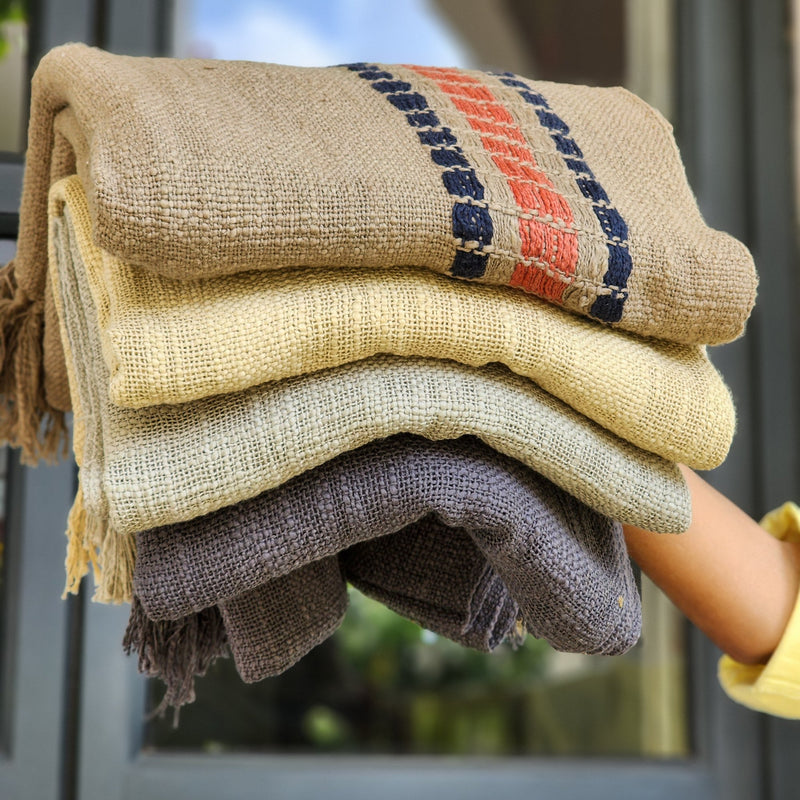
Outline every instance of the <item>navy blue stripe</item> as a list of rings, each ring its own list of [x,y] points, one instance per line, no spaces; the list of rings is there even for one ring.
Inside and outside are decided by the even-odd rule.
[[[590,311],[591,316],[605,322],[616,322],[621,319],[627,294],[627,282],[633,267],[627,243],[629,232],[626,222],[616,209],[610,207],[609,198],[585,161],[582,151],[570,134],[569,126],[552,110],[544,97],[512,73],[491,73],[498,76],[502,83],[517,90],[521,97],[534,107],[540,123],[549,133],[567,166],[574,174],[575,180],[584,197],[594,202],[592,208],[607,238],[608,261],[607,270],[603,278],[604,286],[610,290],[609,294],[597,297]]]
[[[486,190],[460,147],[451,129],[444,127],[424,96],[414,90],[411,84],[374,65],[363,63],[343,65],[366,80],[396,108],[405,114],[408,124],[417,130],[417,135],[421,143],[429,148],[432,161],[443,168],[442,181],[449,194],[460,198],[465,196],[482,202]],[[454,237],[466,241],[477,242],[479,246],[469,251],[457,250],[449,272],[453,275],[464,278],[479,278],[485,274],[488,255],[481,251],[493,240],[493,222],[488,209],[471,203],[455,202],[452,212],[452,228]]]

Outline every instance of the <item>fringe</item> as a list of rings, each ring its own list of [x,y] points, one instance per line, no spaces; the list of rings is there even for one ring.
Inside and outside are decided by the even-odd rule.
[[[80,485],[68,517],[67,535],[66,584],[62,597],[69,593],[77,594],[83,577],[87,574],[91,565],[93,571],[96,589],[93,598],[97,602],[118,604],[131,601],[133,596],[133,574],[136,557],[136,536],[117,534],[105,521],[86,511],[82,489]]]
[[[165,694],[152,716],[163,716],[169,706],[174,709],[173,726],[178,727],[180,707],[195,701],[195,677],[204,675],[215,659],[228,656],[227,636],[221,616],[216,605],[178,620],[155,621],[148,618],[138,597],[133,596],[130,618],[123,640],[123,649],[128,656],[134,651],[138,653],[138,670],[147,676],[159,678],[166,686]]]
[[[16,282],[14,260],[0,270],[0,439],[22,449],[21,461],[32,466],[42,459],[51,462],[68,455],[68,430],[63,412],[51,406],[46,399],[42,377],[43,302],[31,299]]]
[[[87,518],[82,489],[79,483],[76,495],[68,516],[67,529],[67,552],[65,564],[66,572],[66,583],[62,596],[62,600],[68,594],[78,594],[81,581],[88,572],[91,564],[96,580],[99,576],[99,568],[94,549],[86,540]]]
[[[93,600],[103,603],[118,603],[133,602],[133,576],[136,558],[136,539],[135,535],[121,534],[113,530],[108,524],[97,521],[93,541],[99,541],[99,578]]]

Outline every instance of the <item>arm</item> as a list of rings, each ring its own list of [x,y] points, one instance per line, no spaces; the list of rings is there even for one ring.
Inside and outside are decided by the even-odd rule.
[[[656,534],[630,526],[623,526],[630,555],[641,568],[700,629],[726,653],[742,664],[764,663],[778,644],[797,600],[800,587],[800,544],[777,540],[688,468],[682,468],[692,495],[693,521],[688,531],[680,535]]]

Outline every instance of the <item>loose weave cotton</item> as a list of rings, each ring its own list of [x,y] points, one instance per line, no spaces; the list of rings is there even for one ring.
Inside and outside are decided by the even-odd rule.
[[[341,552],[346,575],[384,601],[387,593],[409,601],[398,609],[410,616],[424,586],[437,608],[461,609],[489,565],[517,604],[526,629],[562,651],[611,654],[625,651],[638,639],[641,619],[638,596],[620,525],[601,516],[518,462],[467,436],[456,441],[432,442],[415,436],[401,435],[378,441],[340,456],[256,498],[192,521],[138,533],[134,589],[149,618],[173,620],[253,589],[266,580],[292,573],[315,561]],[[383,549],[381,537],[403,530],[402,536]],[[469,560],[470,539],[478,550]]]
[[[465,645],[488,653],[508,637],[516,639],[518,607],[502,582],[466,534],[452,530],[433,520],[422,520],[407,531],[364,544],[364,559],[391,559],[397,568],[391,582],[385,572],[365,567],[371,578],[364,591],[428,630]],[[281,673],[336,631],[347,608],[346,579],[357,584],[362,564],[355,564],[349,573],[336,557],[326,557],[218,604],[238,673],[248,683]],[[452,577],[452,585],[445,589],[441,582]]]
[[[42,60],[33,80],[27,165],[23,188],[18,256],[5,272],[3,330],[8,345],[0,382],[6,402],[2,427],[7,439],[25,446],[30,457],[53,452],[63,425],[54,398],[64,401],[65,380],[53,372],[61,362],[52,312],[46,319],[46,195],[51,182],[77,171],[87,190],[97,244],[130,264],[181,279],[303,264],[312,267],[422,266],[468,280],[516,286],[597,320],[643,334],[686,343],[719,343],[739,336],[752,305],[756,283],[752,259],[741,243],[704,225],[689,187],[669,126],[658,113],[626,91],[532,82],[510,74],[367,64],[322,68],[300,68],[240,62],[130,58],[74,44],[54,49]],[[42,319],[50,350],[43,354]],[[51,425],[39,439],[41,420]]]
[[[382,353],[448,358],[474,366],[498,361],[635,445],[701,470],[715,467],[725,458],[734,433],[735,417],[731,395],[701,347],[644,339],[596,325],[538,299],[507,288],[465,284],[421,269],[389,268],[382,270],[355,268],[286,270],[275,273],[253,272],[203,281],[175,281],[126,265],[93,244],[89,209],[79,179],[74,176],[52,187],[52,214],[68,208],[80,261],[98,316],[103,353],[110,375],[109,401],[127,407],[172,404],[245,389],[262,382],[303,374]]]
[[[245,682],[255,682],[284,671],[335,632],[344,616],[347,606],[347,590],[336,557],[308,564],[289,574],[220,604],[219,608],[229,644],[239,674]]]
[[[488,652],[507,639],[516,644],[524,633],[517,622],[519,610],[505,586],[467,534],[427,517],[398,533],[362,543],[344,567],[336,556],[325,557],[202,611],[168,622],[150,620],[135,596],[123,645],[128,653],[137,651],[140,671],[167,684],[160,710],[194,701],[194,676],[203,675],[216,658],[232,653],[239,676],[250,683],[285,671],[337,629],[348,606],[345,578],[398,613],[411,618],[421,626],[465,646]],[[394,565],[391,575],[386,572],[388,562]]]
[[[360,543],[339,554],[339,562],[346,580],[362,592],[424,628],[465,646],[489,653],[505,641],[515,645],[523,640],[525,629],[521,623],[519,607],[505,583],[466,531],[447,526],[434,515],[429,515],[399,532]]]
[[[130,619],[122,642],[125,653],[137,652],[139,671],[151,678],[158,678],[164,682],[167,690],[156,712],[161,714],[169,705],[178,708],[195,700],[194,678],[205,674],[216,659],[232,654],[241,678],[250,682],[283,672],[332,634],[341,622],[347,607],[347,590],[337,558],[330,557],[309,564],[285,576],[269,581],[237,598],[170,623],[158,623],[147,618],[137,598],[133,598]]]
[[[399,532],[357,544],[339,554],[339,562],[346,580],[363,593],[424,628],[465,646],[488,653],[505,641],[515,645],[523,640],[525,628],[520,617],[520,609],[503,580],[492,567],[466,531],[446,526],[434,515],[429,515]],[[633,627],[635,623],[635,612],[631,618]]]
[[[231,394],[180,405],[133,410],[120,408],[107,401],[108,378],[97,331],[96,312],[59,223],[54,223],[54,238],[62,242],[54,274],[62,308],[62,321],[85,427],[81,480],[87,512],[106,520],[120,535],[192,518],[254,496],[342,453],[401,430],[440,440],[473,433],[495,449],[523,462],[606,516],[656,531],[685,531],[691,516],[688,490],[676,466],[609,433],[542,390],[531,381],[495,364],[475,369],[451,361],[381,356]]]
[[[399,533],[362,544],[361,562],[354,558],[345,564],[335,557],[323,558],[218,604],[238,673],[248,683],[281,673],[336,631],[347,609],[346,580],[357,583],[368,573],[371,580],[362,583],[366,593],[427,629],[463,645],[486,652],[494,649],[508,637],[516,638],[518,607],[501,580],[466,534],[449,528],[429,517]],[[385,570],[373,570],[368,562],[388,559],[397,567],[390,580]],[[450,578],[452,584],[445,588],[442,583]]]

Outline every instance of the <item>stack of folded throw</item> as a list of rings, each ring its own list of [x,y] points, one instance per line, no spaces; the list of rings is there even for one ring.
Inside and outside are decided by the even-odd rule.
[[[561,649],[591,653],[622,653],[639,637],[640,607],[619,523],[665,533],[685,531],[691,517],[689,495],[676,462],[705,470],[723,462],[735,429],[734,404],[704,348],[740,336],[755,298],[753,259],[738,241],[705,226],[689,188],[669,127],[655,111],[626,91],[535,82],[503,73],[367,64],[323,68],[121,57],[70,44],[46,55],[34,76],[29,143],[17,256],[0,288],[4,350],[0,431],[31,460],[57,454],[64,440],[64,411],[74,411],[73,443],[81,484],[68,522],[68,590],[93,566],[98,601],[133,601],[125,647],[138,651],[140,669],[167,682],[166,702],[177,706],[193,698],[193,676],[230,650],[245,681],[283,671],[336,629],[345,611],[347,581],[429,629],[484,651],[528,631]]]

